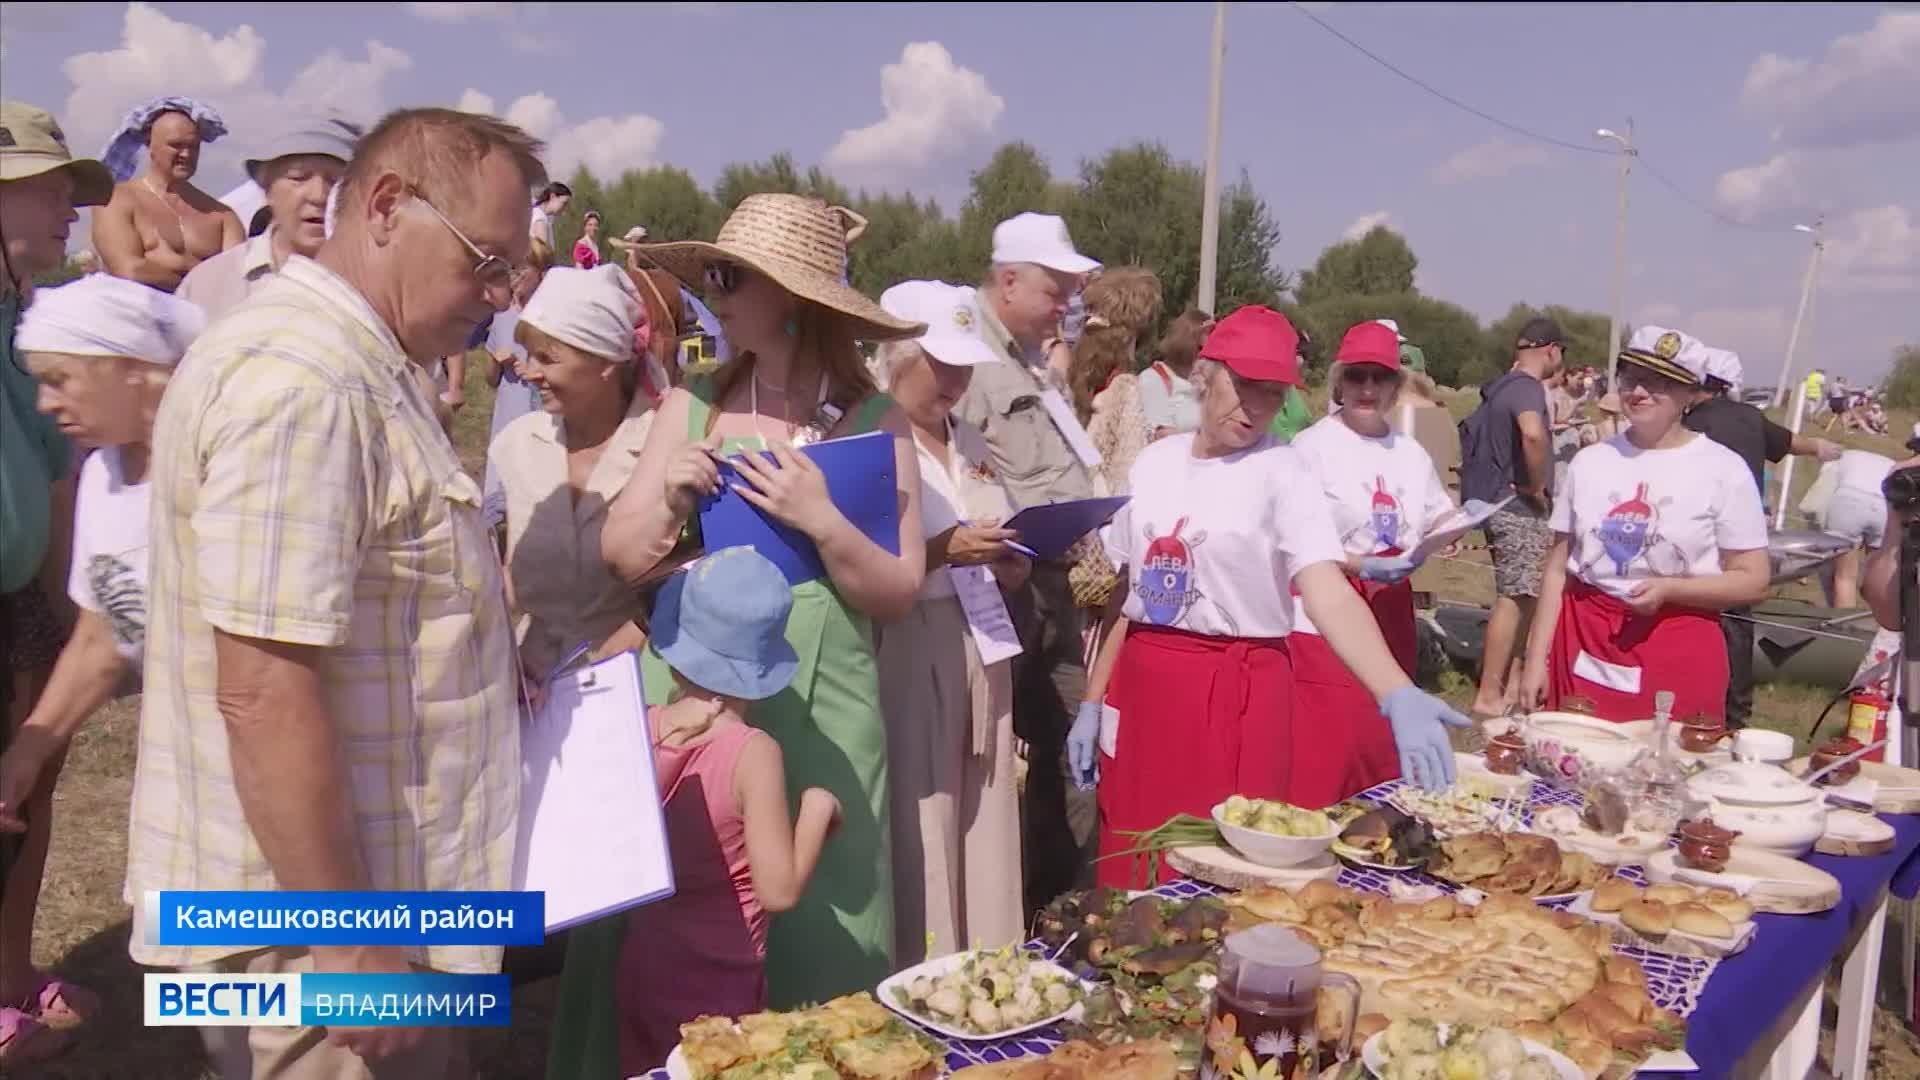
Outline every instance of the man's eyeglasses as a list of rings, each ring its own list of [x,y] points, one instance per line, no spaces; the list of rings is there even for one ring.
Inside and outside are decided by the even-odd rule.
[[[474,276],[484,289],[510,289],[515,274],[510,262],[502,256],[487,254],[465,235],[459,228],[416,188],[410,186],[408,190],[418,202],[429,210],[469,251],[477,261],[473,269]]]
[[[703,282],[707,292],[723,295],[730,294],[739,288],[744,275],[741,267],[735,263],[723,261],[715,261],[707,264],[703,273]]]

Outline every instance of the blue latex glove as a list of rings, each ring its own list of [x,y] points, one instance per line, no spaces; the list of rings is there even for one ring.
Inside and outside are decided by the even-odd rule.
[[[1411,684],[1392,691],[1381,705],[1381,712],[1389,721],[1396,743],[1403,779],[1429,791],[1450,787],[1455,782],[1455,761],[1445,727],[1466,727],[1471,722],[1438,699]]]
[[[1359,576],[1366,581],[1387,584],[1395,584],[1406,579],[1417,569],[1418,564],[1405,556],[1365,556],[1360,559]]]
[[[1092,790],[1098,782],[1098,753],[1097,746],[1103,706],[1100,702],[1082,702],[1066,742],[1071,779],[1081,791]]]

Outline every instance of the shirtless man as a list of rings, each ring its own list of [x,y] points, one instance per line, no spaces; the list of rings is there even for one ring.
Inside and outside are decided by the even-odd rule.
[[[169,291],[177,287],[188,272],[205,259],[244,242],[247,233],[235,212],[189,183],[197,169],[202,139],[194,119],[179,111],[165,111],[154,118],[147,132],[149,167],[145,174],[117,185],[110,203],[93,214],[93,245],[108,273]]]

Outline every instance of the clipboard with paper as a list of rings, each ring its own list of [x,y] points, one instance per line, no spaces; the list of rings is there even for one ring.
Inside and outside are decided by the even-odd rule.
[[[1452,511],[1440,519],[1433,530],[1417,544],[1409,558],[1417,565],[1437,554],[1472,530],[1479,528],[1498,511],[1514,500],[1515,496],[1510,495],[1494,503],[1472,503]]]
[[[673,895],[675,886],[664,814],[653,763],[638,654],[629,651],[591,665],[558,671],[548,684],[542,708],[523,720],[521,735],[521,800],[512,888],[545,893],[546,932],[550,933]]]
[[[883,430],[814,443],[797,449],[823,472],[831,501],[861,533],[892,554],[899,554],[899,507],[893,435]],[[704,550],[711,552],[734,546],[749,546],[773,562],[796,585],[827,575],[815,545],[803,533],[768,517],[731,488],[734,483],[746,483],[735,466],[721,462],[721,491],[701,503],[699,521]],[[772,455],[761,450],[762,460],[777,468]]]
[[[1017,532],[1022,543],[1044,560],[1060,559],[1082,537],[1102,526],[1131,499],[1127,495],[1074,500],[1031,506],[1016,513],[1003,527]]]

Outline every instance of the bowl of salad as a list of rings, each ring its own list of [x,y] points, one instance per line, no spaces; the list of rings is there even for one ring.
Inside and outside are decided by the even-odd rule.
[[[1326,812],[1299,808],[1283,802],[1235,795],[1212,808],[1212,818],[1229,845],[1250,861],[1271,867],[1294,867],[1310,862],[1325,853],[1338,835],[1338,828]]]

